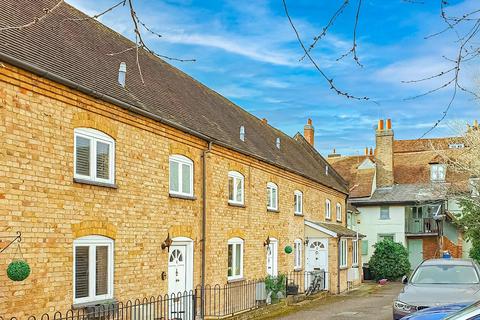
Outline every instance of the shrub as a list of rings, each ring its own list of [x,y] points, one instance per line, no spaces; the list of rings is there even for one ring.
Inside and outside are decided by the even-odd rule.
[[[397,280],[410,272],[410,263],[408,257],[408,251],[402,244],[394,242],[388,239],[382,241],[375,244],[375,250],[369,262],[369,267],[373,277],[376,280],[384,279],[393,280]]]
[[[475,241],[472,243],[472,247],[469,252],[469,257],[475,260],[480,263],[480,241]]]
[[[270,275],[265,278],[265,282],[266,288],[267,293],[271,293],[270,298],[271,296],[271,301],[274,302],[278,301],[278,295],[280,292],[283,296],[285,294],[286,284],[286,275],[282,274],[277,275],[279,276],[274,277],[270,276]]]

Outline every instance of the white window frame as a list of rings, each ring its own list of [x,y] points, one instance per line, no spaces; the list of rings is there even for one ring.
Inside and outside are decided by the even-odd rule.
[[[227,272],[227,276],[228,280],[234,280],[243,279],[243,262],[244,240],[240,238],[236,237],[228,240],[227,247],[227,271],[228,269],[228,246],[232,245],[232,270],[235,270],[237,266],[237,263],[240,263],[240,273],[241,274],[237,275],[228,276],[228,270]],[[236,245],[240,243],[240,262],[236,261]]]
[[[94,129],[88,128],[74,128],[74,178],[95,182],[99,182],[103,183],[114,184],[115,178],[115,142],[113,138],[104,133]],[[76,173],[77,166],[77,136],[90,140],[90,153],[89,157],[90,165],[90,175],[84,175]],[[96,158],[97,142],[101,142],[109,145],[109,179],[103,179],[96,176],[97,163]]]
[[[113,286],[114,280],[114,240],[106,237],[96,235],[86,236],[73,240],[73,303],[75,304],[86,303],[110,299],[113,299],[113,294],[114,290]],[[79,298],[75,298],[76,288],[76,247],[80,246],[89,246],[89,293],[88,297]],[[108,290],[107,294],[95,296],[96,282],[96,246],[108,246]]]
[[[389,220],[391,219],[390,212],[390,207],[388,206],[380,206],[379,220]],[[387,208],[387,212],[388,216],[384,217],[383,215],[382,217],[382,208]]]
[[[336,220],[337,222],[341,222],[342,220],[342,205],[339,203],[337,203],[336,206]]]
[[[294,211],[295,215],[303,215],[303,194],[301,191],[297,190],[295,190],[294,193]]]
[[[430,167],[430,173],[431,181],[443,182],[446,178],[446,169],[447,169],[445,164],[431,164]],[[440,178],[440,171],[442,172],[442,176]]]
[[[348,264],[348,246],[347,239],[341,239],[340,242],[340,264],[339,262],[340,268],[346,268]]]
[[[169,158],[169,193],[173,195],[178,195],[182,196],[193,197],[194,191],[193,180],[194,169],[194,165],[192,160],[182,155],[171,155]],[[172,161],[178,164],[179,171],[178,174],[178,181],[177,181],[179,189],[178,191],[172,190],[170,178],[170,174],[172,165]],[[183,173],[182,166],[189,166],[190,176],[189,182],[190,184],[190,193],[183,192],[183,176],[182,178]]]
[[[303,243],[301,239],[296,239],[294,242],[294,270],[301,270],[302,268],[302,247]]]
[[[228,174],[228,188],[229,188],[230,187],[229,182],[230,178],[234,179],[233,180],[233,190],[232,194],[234,199],[229,199],[228,202],[232,204],[244,205],[245,191],[245,183],[244,176],[240,173],[236,171],[229,171]],[[241,180],[241,199],[236,199],[237,197],[237,180]],[[230,196],[230,190],[228,189],[228,190],[229,194],[228,196]]]
[[[270,204],[272,205],[269,206],[267,201],[267,209],[272,210],[278,210],[278,187],[275,183],[271,182],[268,182],[267,185],[267,196],[270,201]],[[272,190],[276,190],[275,195],[274,197]]]
[[[331,201],[328,199],[326,199],[325,204],[325,218],[327,219],[331,219]]]
[[[352,267],[358,267],[358,257],[359,259],[358,250],[358,241],[359,240],[355,239],[353,240],[352,241]]]

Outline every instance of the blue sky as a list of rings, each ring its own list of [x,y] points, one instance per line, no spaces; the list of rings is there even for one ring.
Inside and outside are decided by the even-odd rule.
[[[350,4],[324,39],[316,46],[313,55],[328,75],[333,78],[340,88],[354,95],[370,97],[378,103],[350,100],[336,95],[307,61],[299,61],[302,53],[284,13],[281,0],[217,1],[171,0],[135,0],[138,16],[151,28],[163,35],[160,39],[145,34],[149,46],[160,53],[180,58],[195,58],[198,62],[172,63],[179,68],[260,118],[267,118],[269,123],[290,135],[302,130],[308,117],[313,118],[317,149],[326,155],[334,148],[343,155],[361,153],[364,148],[374,146],[374,126],[379,118],[392,118],[396,139],[414,139],[420,137],[442,114],[451,94],[449,89],[416,100],[404,100],[440,85],[438,80],[413,84],[403,84],[401,80],[413,80],[432,75],[452,66],[441,55],[453,57],[457,48],[452,33],[425,40],[426,36],[445,27],[439,16],[439,1],[426,0],[424,4],[413,4],[400,0],[365,0],[358,27],[358,54],[364,67],[360,68],[348,57],[339,62],[335,60],[351,48],[355,0]],[[310,43],[312,38],[321,31],[332,14],[343,0],[288,0],[290,13],[305,42]],[[429,137],[452,135],[451,123],[470,121],[479,117],[480,106],[470,96],[460,93],[443,124],[431,133]],[[102,17],[100,21],[131,39],[133,34],[128,11],[125,7]],[[118,0],[67,0],[73,5],[89,14],[98,13]],[[472,63],[464,68],[461,79],[468,88],[475,88],[479,66]],[[476,0],[450,1],[451,13],[462,13],[475,6]]]

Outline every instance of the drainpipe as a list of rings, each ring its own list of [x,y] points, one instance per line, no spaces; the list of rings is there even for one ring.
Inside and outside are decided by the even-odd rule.
[[[202,152],[202,240],[201,273],[201,319],[204,319],[205,305],[205,285],[206,263],[206,230],[207,194],[206,190],[207,184],[207,176],[206,172],[207,162],[207,154],[211,151],[213,143],[210,140],[208,143],[208,148]]]
[[[340,273],[341,270],[340,267],[341,247],[340,244],[341,240],[341,236],[339,236],[338,238],[337,249],[338,247],[337,254],[338,252],[337,263],[337,294],[340,294],[340,278],[341,280]]]

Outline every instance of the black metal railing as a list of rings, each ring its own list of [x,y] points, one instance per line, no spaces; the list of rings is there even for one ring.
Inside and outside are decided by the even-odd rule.
[[[303,294],[307,292],[310,288],[311,293],[327,290],[328,288],[328,272],[321,270],[323,271],[293,271],[288,273],[286,281],[287,281],[286,287],[287,289],[286,291],[287,295],[292,295]],[[315,287],[314,282],[315,284],[319,283],[319,285]]]
[[[39,316],[29,316],[26,320],[196,320],[196,296],[194,291],[190,291],[176,294],[134,300],[130,300],[126,302],[114,302],[95,305],[81,308],[71,309],[63,313],[58,311],[52,314],[45,313]],[[21,320],[12,316],[9,320]],[[7,320],[4,318],[0,316],[0,320]]]
[[[203,291],[204,301],[204,316],[210,318],[219,318],[236,314],[258,308],[265,303],[267,297],[264,280],[250,280],[248,281],[242,281],[220,285],[213,285],[215,286],[206,285]],[[199,285],[196,290],[197,296],[199,300],[197,304],[200,310],[201,306],[202,289]]]
[[[122,302],[115,301],[91,306],[77,307],[64,312],[45,313],[41,315],[34,315],[27,317],[4,317],[0,316],[0,320],[194,320],[202,317],[211,319],[228,317],[239,313],[246,312],[277,301],[279,297],[285,297],[284,286],[280,295],[273,298],[267,289],[265,279],[260,280],[246,280],[220,285],[206,285],[203,289],[199,285],[194,290],[181,293],[126,301]],[[286,288],[286,295],[304,294],[315,280],[320,284],[314,291],[325,290],[328,274],[324,272],[296,272],[287,273],[285,278]]]

